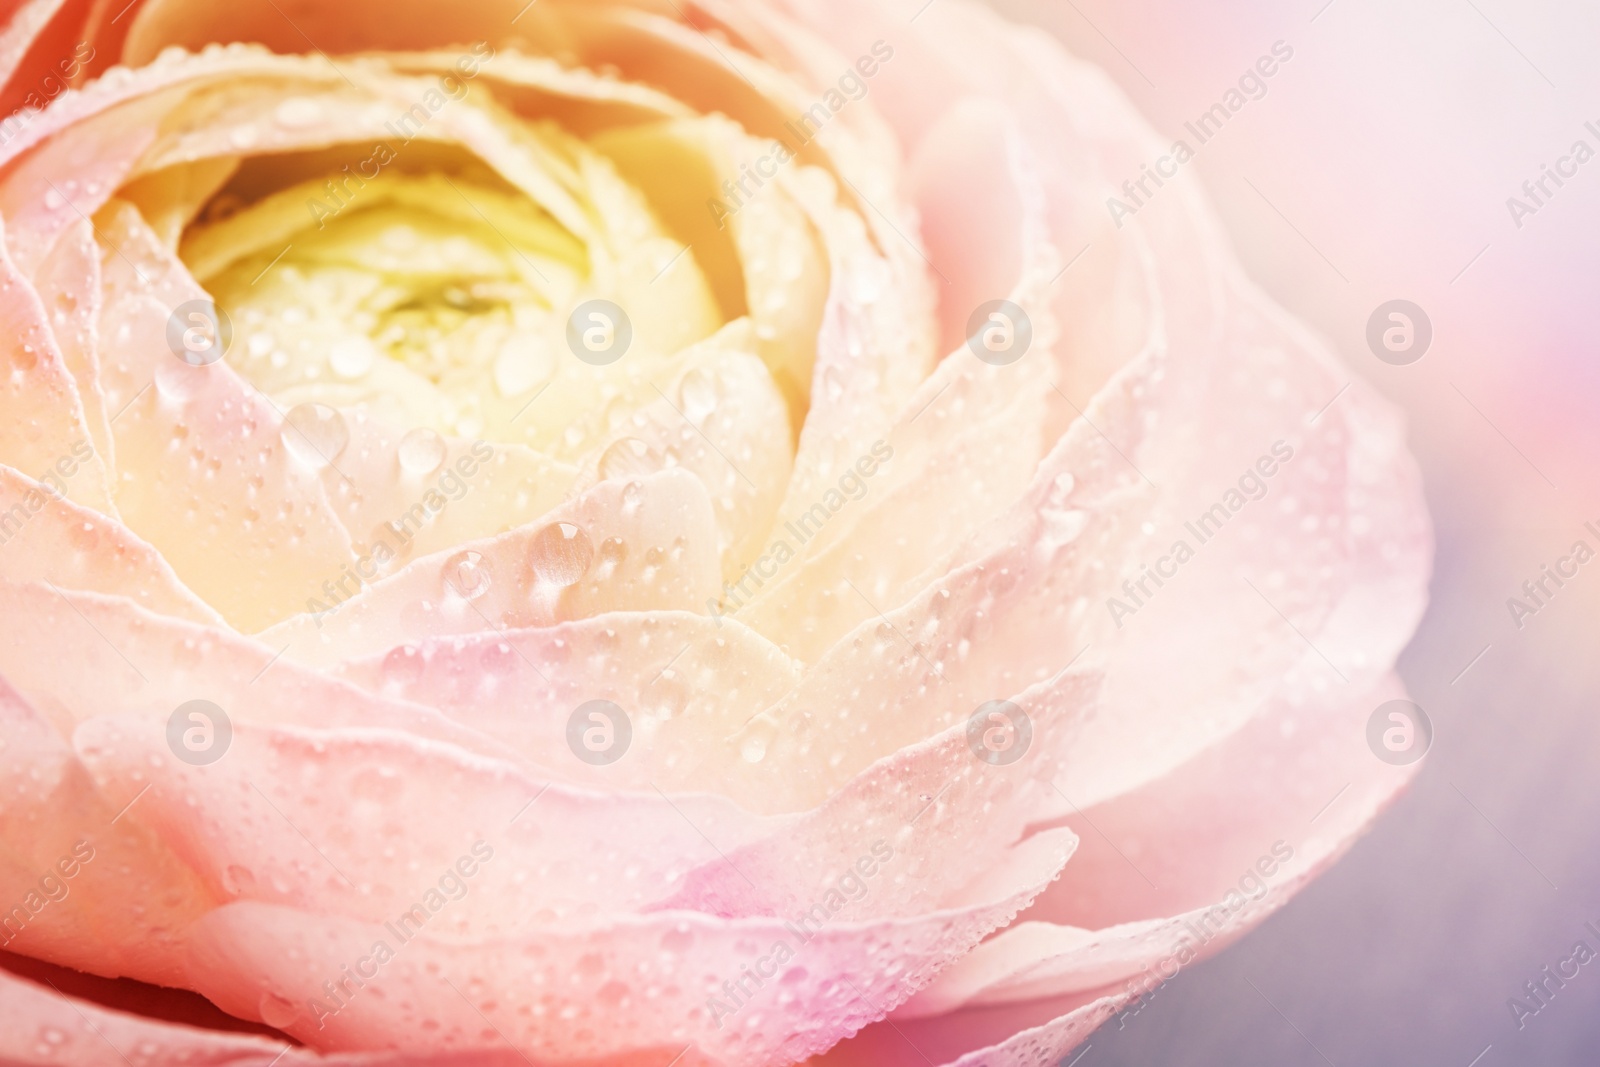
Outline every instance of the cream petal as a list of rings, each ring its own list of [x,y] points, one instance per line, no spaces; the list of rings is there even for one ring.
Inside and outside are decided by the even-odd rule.
[[[695,773],[710,746],[720,746],[753,716],[791,690],[799,677],[798,665],[768,641],[744,627],[685,612],[613,613],[532,630],[508,630],[435,638],[338,665],[338,675],[386,696],[435,708],[470,727],[497,738],[537,765],[560,770],[563,778],[616,789],[624,781],[644,791],[656,780],[697,788]],[[567,736],[568,720],[580,705],[592,700],[609,700],[629,715],[633,739],[627,766],[588,767],[573,759]]]
[[[61,587],[126,597],[150,611],[212,625],[223,626],[221,616],[181,583],[164,557],[116,521],[55,495],[13,469],[0,465],[0,572],[0,576],[13,583],[42,582]]]
[[[84,419],[91,442],[107,473],[108,483],[114,486],[116,474],[114,441],[110,425],[111,416],[100,380],[99,322],[101,293],[99,246],[95,243],[92,224],[84,218],[68,228],[41,266],[35,282],[66,367],[72,376],[84,409]]]
[[[45,306],[6,250],[5,234],[0,231],[0,330],[5,340],[0,341],[0,401],[12,415],[0,422],[0,462],[40,479],[52,479],[69,498],[105,514],[115,514],[106,468],[94,448],[80,395],[50,326]]]
[[[390,728],[441,741],[481,754],[510,755],[506,747],[427,708],[382,697],[289,661],[281,646],[275,648],[230,631],[148,613],[124,598],[0,580],[0,606],[9,618],[28,618],[30,625],[0,635],[0,674],[67,733],[76,722],[107,714],[138,715],[165,723],[182,704],[198,699],[214,701],[230,718],[246,722]],[[64,673],[57,668],[64,650],[71,650],[75,670]]]
[[[328,467],[321,474],[325,494],[357,546],[357,568],[391,573],[407,561],[499,534],[510,525],[524,525],[553,510],[571,493],[577,469],[526,447],[444,437],[427,429],[400,431],[357,410],[340,414],[350,434],[350,443],[338,460],[338,470]]]
[[[949,137],[970,140],[974,125],[993,141],[950,163],[929,150],[918,161],[928,216],[949,215],[950,203],[1006,203],[1009,222],[975,226],[958,249],[951,234],[936,254],[974,300],[955,297],[961,321],[947,326],[957,348],[931,373],[857,471],[868,473],[865,504],[838,507],[839,518],[823,517],[814,504],[797,520],[811,536],[804,544],[801,563],[757,594],[744,621],[765,633],[782,633],[802,659],[814,661],[852,627],[900,603],[927,583],[934,569],[949,569],[948,555],[1025,491],[1047,446],[1051,405],[1059,402],[1051,349],[1057,331],[1044,299],[1058,257],[1047,239],[1036,179],[1013,132],[994,108],[974,104],[951,118]],[[1022,308],[1034,307],[1031,347],[1015,361],[996,366],[979,359],[963,340],[968,309],[1001,296]]]
[[[292,457],[282,412],[222,363],[192,367],[173,354],[166,337],[170,314],[187,302],[208,299],[129,205],[116,204],[105,221],[105,308],[101,324],[102,376],[108,399],[120,412],[113,423],[122,475],[116,494],[124,521],[171,560],[184,581],[242,630],[257,630],[304,607],[308,599],[321,594],[321,582],[355,559],[351,541],[325,497],[318,474]]]
[[[700,610],[715,594],[719,575],[714,514],[703,484],[687,471],[666,470],[627,482],[602,482],[533,524],[417,560],[351,595],[334,598],[324,591],[309,609],[262,634],[263,641],[290,646],[292,658],[321,667],[438,636],[538,625],[616,610]],[[343,575],[330,574],[330,585],[338,586]]]
[[[749,321],[740,318],[709,339],[678,354],[679,371],[664,387],[651,385],[657,395],[616,423],[590,454],[574,484],[580,491],[600,480],[624,480],[668,465],[688,470],[701,480],[714,506],[719,536],[722,575],[735,583],[770,545],[769,534],[792,464],[785,403],[766,366],[755,356]]]

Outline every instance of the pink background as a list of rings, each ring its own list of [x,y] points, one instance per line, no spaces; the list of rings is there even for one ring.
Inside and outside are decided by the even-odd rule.
[[[1589,919],[1600,925],[1600,730],[1595,723],[1600,681],[1600,559],[1589,564],[1519,631],[1505,602],[1581,537],[1586,520],[1600,525],[1596,462],[1600,457],[1600,365],[1593,340],[1600,332],[1600,158],[1591,161],[1518,229],[1505,202],[1581,137],[1600,150],[1584,121],[1600,119],[1600,10],[1568,0],[1332,0],[1193,2],[1189,0],[997,0],[1002,12],[1046,28],[1107,70],[1160,130],[1176,137],[1280,39],[1295,55],[1192,161],[1254,277],[1326,336],[1354,369],[1405,408],[1440,540],[1431,610],[1401,666],[1414,698],[1432,716],[1436,742],[1418,782],[1340,865],[1249,938],[1215,960],[1183,972],[1120,1031],[1114,1021],[1094,1035],[1076,1066],[1396,1064],[1492,1067],[1600,1063],[1600,960],[1574,978],[1519,1032],[1506,1001],[1571,950]],[[1431,316],[1435,337],[1424,359],[1408,367],[1385,366],[1365,347],[1365,322],[1378,305],[1398,297],[1418,302]]]

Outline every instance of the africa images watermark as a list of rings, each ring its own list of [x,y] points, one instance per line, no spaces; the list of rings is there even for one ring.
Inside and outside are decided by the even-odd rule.
[[[714,995],[707,998],[706,1007],[718,1029],[722,1029],[727,1019],[740,1011],[767,982],[777,977],[786,963],[794,958],[848,903],[859,902],[869,894],[871,887],[868,880],[878,875],[897,854],[885,839],[873,841],[868,854],[857,859],[810,908],[786,922],[783,926],[795,939],[781,938],[775,941],[764,954],[740,968],[740,977],[722,982],[722,991],[726,1001]]]
[[[494,848],[484,841],[479,839],[471,845],[469,854],[462,856],[441,875],[435,884],[423,893],[421,899],[396,918],[384,924],[384,930],[395,941],[392,946],[387,938],[378,938],[367,953],[353,963],[342,966],[338,978],[325,980],[322,987],[325,998],[312,996],[307,1004],[320,1031],[327,1020],[341,1012],[366,985],[377,978],[383,967],[394,959],[399,950],[421,933],[430,919],[441,912],[451,903],[464,899],[470,893],[470,880],[494,857]]]
[[[1268,894],[1271,880],[1294,856],[1294,847],[1280,839],[1272,843],[1269,853],[1258,858],[1228,891],[1221,902],[1206,909],[1197,920],[1186,919],[1176,949],[1151,965],[1143,966],[1141,975],[1127,980],[1124,990],[1133,997],[1130,1005],[1118,1013],[1119,1029],[1125,1028],[1127,1019],[1136,1014],[1160,987],[1177,976],[1183,967],[1197,959],[1201,949],[1225,931],[1227,922],[1250,902],[1259,902]]]
[[[1554,564],[1541,564],[1540,576],[1522,582],[1522,597],[1514,596],[1507,599],[1507,607],[1513,622],[1519,630],[1525,626],[1527,617],[1535,615],[1549,604],[1566,584],[1579,576],[1581,567],[1596,557],[1596,551],[1587,540],[1578,539],[1571,547],[1568,553],[1556,559]],[[1600,528],[1593,522],[1586,522],[1583,529],[1600,544]]]
[[[1566,182],[1578,176],[1580,167],[1596,157],[1596,148],[1582,137],[1573,142],[1567,153],[1557,158],[1554,167],[1542,163],[1539,175],[1523,182],[1519,194],[1507,198],[1506,205],[1515,228],[1520,230],[1529,216],[1536,215],[1565,186]],[[1584,122],[1584,130],[1600,144],[1600,125],[1593,120]]]
[[[453,465],[446,466],[433,485],[412,506],[399,516],[380,525],[378,534],[354,564],[345,564],[339,576],[324,581],[322,591],[329,599],[328,603],[309,597],[305,608],[320,628],[324,617],[336,611],[368,585],[379,579],[388,564],[401,556],[418,534],[438,518],[451,503],[463,499],[471,490],[471,480],[494,455],[493,447],[481,440],[473,443],[469,454],[460,456]]]
[[[850,502],[862,499],[868,492],[868,480],[893,458],[894,448],[880,439],[839,478],[834,488],[827,489],[820,500],[794,520],[786,521],[783,530],[801,546],[813,539],[827,522]],[[720,628],[724,615],[733,615],[754,595],[748,584],[753,580],[757,589],[776,576],[779,568],[797,555],[796,547],[783,535],[770,542],[765,552],[749,565],[737,581],[725,581],[721,600],[707,598],[708,613]]]
[[[23,526],[43,509],[50,499],[64,499],[67,494],[67,481],[95,456],[95,449],[86,439],[74,443],[69,453],[61,457],[37,478],[41,488],[31,489],[15,504],[0,514],[0,546],[7,544],[20,533]]]
[[[728,200],[713,197],[707,201],[707,208],[719,229],[723,228],[727,219],[740,210],[779,174],[780,170],[796,158],[800,150],[816,138],[827,124],[853,101],[860,101],[868,95],[868,83],[895,55],[894,48],[881,39],[873,43],[869,53],[859,57],[818,100],[793,120],[784,122],[785,130],[796,139],[792,145],[787,137],[772,141],[768,150],[751,163],[741,164],[739,178],[724,180],[720,191]]]
[[[1107,608],[1118,628],[1122,627],[1124,618],[1136,614],[1145,607],[1164,584],[1177,575],[1180,567],[1194,558],[1200,548],[1214,538],[1231,518],[1238,514],[1250,503],[1262,499],[1269,492],[1269,481],[1295,455],[1293,447],[1281,439],[1271,445],[1270,455],[1263,455],[1237,479],[1237,488],[1226,489],[1220,501],[1212,505],[1193,520],[1185,522],[1184,528],[1195,540],[1193,547],[1185,537],[1177,539],[1166,554],[1157,559],[1154,565],[1145,564],[1139,577],[1125,580],[1121,588],[1127,600],[1114,596],[1107,599]],[[1149,586],[1152,581],[1156,587],[1153,591]]]
[[[0,948],[6,947],[27,928],[29,924],[51,904],[63,902],[70,895],[70,883],[96,855],[93,845],[87,840],[79,840],[41,876],[35,888],[29,890],[21,900],[0,917]]]
[[[21,109],[0,122],[0,146],[7,144],[25,129],[46,106],[69,87],[71,82],[96,55],[94,47],[86,42],[79,42],[71,55],[57,62],[50,73],[41,78],[37,85],[22,98]]]
[[[1508,997],[1507,1007],[1518,1030],[1526,1029],[1528,1020],[1550,1005],[1560,990],[1580,975],[1582,968],[1596,958],[1598,952],[1585,940],[1577,940],[1568,955],[1557,960],[1556,964],[1543,966],[1534,979],[1525,982],[1521,990],[1526,997]],[[1585,930],[1600,943],[1600,930],[1593,921],[1585,922]]]
[[[385,126],[398,143],[383,141],[376,143],[367,157],[355,164],[355,173],[349,163],[341,169],[341,177],[329,179],[324,186],[327,200],[317,197],[308,198],[306,206],[318,228],[350,206],[369,181],[376,180],[385,168],[397,158],[400,150],[417,137],[431,120],[449,103],[464,98],[468,91],[467,82],[479,75],[482,63],[494,57],[495,51],[488,43],[480,41],[456,60],[451,72],[439,75],[437,86],[427,90],[417,102]]]
[[[1199,149],[1219,133],[1227,122],[1250,102],[1264,98],[1268,92],[1267,80],[1294,56],[1294,49],[1283,40],[1273,42],[1269,54],[1262,56],[1238,78],[1236,86],[1226,90],[1220,99],[1193,121],[1185,121],[1184,128],[1196,139],[1194,147],[1182,139],[1175,141],[1168,152],[1151,164],[1141,164],[1139,176],[1124,181],[1120,189],[1127,201],[1114,196],[1106,200],[1111,219],[1119,229],[1127,218],[1137,213],[1168,180],[1176,177],[1181,166],[1194,158]]]

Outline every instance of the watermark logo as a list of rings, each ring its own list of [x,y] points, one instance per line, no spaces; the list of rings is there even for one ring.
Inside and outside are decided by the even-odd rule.
[[[579,360],[593,366],[607,366],[620,360],[627,353],[633,338],[633,330],[630,318],[622,308],[610,300],[596,299],[581,303],[569,317],[566,330],[567,346]]]
[[[1407,300],[1397,299],[1386,302],[1375,309],[1369,318],[1366,329],[1366,339],[1369,348],[1380,361],[1393,366],[1403,366],[1415,363],[1425,355],[1431,344],[1432,336],[1431,319],[1418,304]]]
[[[620,760],[629,750],[632,736],[631,719],[620,706],[609,700],[598,699],[585,702],[573,711],[567,723],[566,736],[568,747],[579,760],[593,766],[607,766]]]
[[[966,736],[968,747],[979,761],[994,766],[1012,765],[1022,759],[1031,746],[1033,731],[1030,717],[1018,706],[1010,701],[994,700],[985,703],[973,712],[967,723]]]
[[[995,366],[1005,366],[1016,362],[1024,356],[1031,345],[1033,334],[1031,320],[1023,308],[1008,300],[991,300],[980,305],[970,317],[967,326],[967,345],[978,359]]]
[[[230,719],[220,706],[208,700],[196,699],[180,705],[169,717],[166,732],[168,747],[179,760],[192,766],[207,766],[223,758],[231,744],[233,733]]]
[[[198,367],[211,365],[222,359],[231,346],[233,334],[231,318],[210,300],[198,299],[184,302],[176,307],[169,317],[166,329],[167,345],[174,355],[188,365]]]
[[[1407,700],[1395,699],[1379,705],[1369,717],[1366,732],[1368,746],[1377,758],[1386,763],[1396,766],[1410,765],[1421,759],[1431,746],[1433,732],[1430,720],[1421,707]]]

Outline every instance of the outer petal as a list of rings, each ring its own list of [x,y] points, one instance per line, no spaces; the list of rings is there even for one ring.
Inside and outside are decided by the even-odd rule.
[[[125,596],[149,610],[213,625],[223,624],[216,612],[180,582],[163,556],[116,521],[54,495],[51,490],[7,467],[0,466],[0,546],[0,576],[12,582],[45,582],[65,588]]]
[[[114,514],[106,466],[95,451],[79,392],[49,325],[46,310],[36,291],[25,279],[6,250],[3,231],[0,235],[0,344],[5,379],[0,384],[0,400],[13,415],[0,423],[0,462],[40,478],[60,480],[68,497],[107,514]]]

